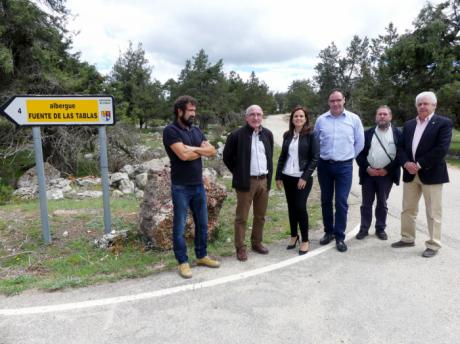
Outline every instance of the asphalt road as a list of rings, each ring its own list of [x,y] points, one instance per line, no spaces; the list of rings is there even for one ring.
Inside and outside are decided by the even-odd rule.
[[[332,244],[321,248],[318,243],[321,233],[312,233],[312,249],[307,255],[300,257],[294,252],[285,250],[285,243],[272,245],[268,257],[250,253],[247,263],[238,262],[234,257],[224,258],[220,269],[193,268],[194,276],[191,280],[183,280],[174,272],[168,272],[152,277],[53,293],[29,292],[13,297],[0,297],[0,343],[221,343],[458,343],[460,336],[460,236],[459,232],[460,214],[460,169],[449,168],[451,183],[444,185],[443,247],[438,255],[430,259],[421,258],[427,236],[426,223],[423,208],[419,213],[416,246],[402,249],[392,249],[389,243],[399,240],[399,221],[403,187],[394,187],[389,202],[388,241],[380,241],[373,234],[360,242],[348,234],[349,250],[345,253],[338,253]],[[355,177],[350,200],[349,231],[355,232],[359,221],[360,190]],[[282,133],[284,121],[273,117],[264,125]]]

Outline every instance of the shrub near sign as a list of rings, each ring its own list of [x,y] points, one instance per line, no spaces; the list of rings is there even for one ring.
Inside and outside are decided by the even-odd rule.
[[[59,125],[114,125],[114,113],[113,98],[110,96],[87,96],[83,97],[55,96],[15,96],[5,103],[1,109],[4,115],[16,124],[20,126]]]

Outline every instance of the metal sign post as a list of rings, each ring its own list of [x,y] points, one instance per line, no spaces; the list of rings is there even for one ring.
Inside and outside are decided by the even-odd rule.
[[[48,210],[45,179],[40,126],[73,126],[82,125],[99,126],[100,156],[101,177],[103,190],[104,224],[104,232],[108,234],[111,230],[111,219],[109,199],[108,166],[106,136],[105,126],[115,124],[114,98],[108,95],[88,96],[49,96],[25,95],[12,97],[0,107],[0,113],[19,126],[32,126],[35,151],[36,168],[39,187],[40,208],[43,236],[45,243],[50,243],[51,239],[48,220]]]

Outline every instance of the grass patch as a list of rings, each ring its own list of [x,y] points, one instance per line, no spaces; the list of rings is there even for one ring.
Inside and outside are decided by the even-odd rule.
[[[132,231],[123,247],[115,247],[110,250],[103,250],[96,247],[93,242],[104,233],[102,199],[66,200],[48,201],[50,227],[52,236],[52,243],[48,245],[43,244],[38,200],[22,202],[0,206],[0,293],[7,295],[17,294],[29,289],[37,289],[51,291],[116,281],[121,279],[145,277],[166,270],[175,269],[177,264],[172,251],[149,250],[137,233],[139,206],[139,201],[133,197],[111,199],[112,227],[118,230],[127,229]],[[233,225],[236,203],[236,194],[231,188],[231,181],[226,179],[219,181],[227,186],[229,192],[220,214],[219,224],[214,236],[209,242],[208,249],[210,255],[221,257],[234,255],[234,238]],[[283,191],[277,191],[273,182],[270,194],[266,225],[264,231],[264,242],[271,243],[289,238],[289,230],[286,201]],[[310,224],[315,224],[320,216],[316,192],[312,191],[309,201]],[[188,242],[189,257],[193,260],[193,242]],[[276,164],[280,149],[276,147],[274,163]],[[246,238],[250,240],[250,229],[248,228]],[[251,215],[247,225],[253,224]]]

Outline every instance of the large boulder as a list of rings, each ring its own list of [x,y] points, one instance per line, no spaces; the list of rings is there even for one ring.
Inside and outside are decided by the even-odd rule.
[[[172,237],[173,207],[171,197],[171,187],[170,172],[169,168],[164,168],[160,170],[157,169],[148,171],[148,180],[145,188],[143,202],[142,202],[139,216],[141,233],[152,243],[153,247],[163,249],[172,249]],[[212,237],[218,223],[219,212],[227,195],[225,187],[210,180],[205,186],[207,195],[208,213],[208,238]],[[189,211],[189,214],[186,225],[186,238],[191,239],[194,235],[194,226],[192,217]]]
[[[33,188],[38,185],[38,179],[36,171],[36,166],[26,171],[19,179],[17,183],[17,188]],[[60,178],[61,174],[60,171],[55,168],[49,163],[45,162],[44,167],[45,181],[48,186],[50,181],[54,179]]]

